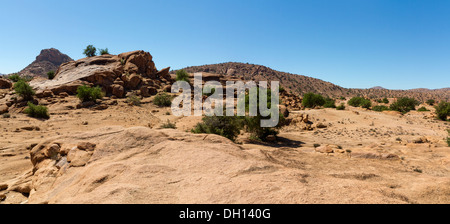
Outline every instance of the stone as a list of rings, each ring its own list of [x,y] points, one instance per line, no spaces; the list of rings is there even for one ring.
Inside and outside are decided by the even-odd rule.
[[[9,111],[9,107],[6,105],[0,105],[0,115],[8,112]]]
[[[91,154],[89,152],[80,150],[71,150],[68,155],[66,160],[70,162],[70,166],[74,167],[78,167],[85,166],[90,159],[91,158]]]
[[[334,151],[330,146],[326,145],[327,146],[320,146],[316,148],[315,149],[316,152],[325,153],[333,153]]]
[[[92,109],[97,110],[104,110],[108,108],[109,106],[106,104],[102,104],[104,103],[100,104],[92,108]]]
[[[60,169],[67,164],[68,164],[67,157],[63,157],[54,165],[59,169]]]
[[[318,129],[323,128],[327,128],[327,125],[324,124],[320,122],[316,124],[316,128],[320,128]]]
[[[2,201],[6,199],[6,195],[2,193],[1,195],[0,193],[0,201]]]
[[[8,89],[12,87],[13,85],[11,81],[7,79],[3,78],[0,78],[0,89]]]
[[[30,131],[40,131],[40,128],[37,126],[24,126],[26,127],[22,127],[19,129]]]
[[[53,144],[51,145],[47,148],[48,149],[44,151],[44,155],[48,158],[55,160],[58,160],[59,158],[60,149],[61,147],[57,144]]]
[[[127,83],[126,87],[130,89],[136,89],[139,84],[140,84],[142,80],[141,81],[141,76],[140,76],[136,74],[132,74],[129,78],[128,82]]]
[[[69,94],[66,92],[62,92],[58,94],[60,95],[59,96],[62,98],[69,97]]]
[[[289,113],[290,113],[287,107],[283,105],[280,105],[280,113],[284,115],[283,116],[286,118],[289,117]]]
[[[90,101],[86,101],[88,102],[82,102],[76,105],[77,110],[78,109],[90,107],[96,104],[94,103],[96,102]]]
[[[425,137],[420,137],[418,138],[413,140],[413,143],[418,144],[426,143],[429,142],[427,138]]]
[[[169,81],[173,80],[172,79],[169,73],[170,71],[170,67],[166,67],[168,68],[165,68],[157,72],[156,75],[158,77],[163,78]]]
[[[123,86],[116,84],[114,84],[111,86],[112,90],[112,94],[117,97],[120,98],[124,97],[125,94],[125,90]]]
[[[81,150],[90,151],[94,151],[94,150],[96,146],[96,144],[88,142],[80,142],[79,144],[78,142],[77,148]]]
[[[1,185],[0,183],[0,191],[6,190],[8,188],[8,184],[6,184],[2,183]]]

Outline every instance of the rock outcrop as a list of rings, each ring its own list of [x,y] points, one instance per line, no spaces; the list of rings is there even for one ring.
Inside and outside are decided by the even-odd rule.
[[[18,73],[23,76],[42,77],[47,78],[47,72],[52,71],[56,71],[61,64],[72,61],[74,60],[67,55],[62,53],[59,50],[52,48],[48,49],[43,49],[40,53],[32,63]]]
[[[160,71],[157,70],[150,54],[150,53],[142,51],[133,51],[116,55],[105,55],[90,57],[62,64],[57,71],[53,80],[33,80],[30,84],[36,89],[38,93],[48,90],[52,91],[56,95],[65,92],[69,94],[75,94],[78,86],[83,85],[100,86],[107,95],[114,95],[119,98],[125,96],[127,91],[135,91],[139,94],[147,96],[151,93],[156,93],[148,90],[154,88],[159,89],[166,85],[171,83],[172,81],[167,68]]]

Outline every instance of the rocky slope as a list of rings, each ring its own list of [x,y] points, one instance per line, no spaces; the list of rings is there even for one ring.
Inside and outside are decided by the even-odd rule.
[[[43,49],[33,62],[18,73],[23,76],[40,77],[47,78],[47,72],[52,71],[56,71],[61,64],[72,61],[74,60],[67,55],[62,53],[59,50],[52,48],[48,49]]]
[[[204,72],[236,76],[238,77],[242,77],[246,80],[253,80],[257,81],[264,80],[280,81],[280,85],[284,87],[285,89],[294,93],[302,95],[308,92],[320,93],[325,96],[336,98],[342,97],[365,96],[373,99],[377,99],[387,97],[395,98],[396,97],[413,97],[423,102],[429,99],[441,100],[448,101],[450,98],[450,89],[446,88],[433,90],[425,89],[403,90],[391,90],[380,87],[376,87],[369,89],[360,89],[344,88],[328,82],[318,79],[301,75],[297,75],[289,73],[277,71],[264,66],[258,65],[231,62],[226,63],[198,66],[186,67],[185,70],[192,73],[197,72]]]

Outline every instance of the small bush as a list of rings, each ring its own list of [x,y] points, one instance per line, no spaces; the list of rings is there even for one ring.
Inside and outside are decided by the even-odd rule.
[[[367,108],[367,109],[371,107],[371,103],[370,99],[368,99],[361,97],[354,97],[348,101],[348,103],[350,106],[359,107]]]
[[[161,125],[160,128],[169,129],[176,129],[176,125],[175,123],[171,123],[170,120],[167,120],[167,122]]]
[[[345,106],[343,102],[341,105],[336,107],[336,110],[345,110]]]
[[[450,116],[450,102],[441,102],[435,107],[437,116],[439,119],[444,121],[447,120],[447,117]]]
[[[106,49],[99,49],[99,54],[101,55],[105,55],[110,54],[108,48],[104,48]]]
[[[346,98],[342,96],[338,99],[342,100],[346,100]]]
[[[46,73],[48,74],[47,75],[48,79],[52,80],[55,76],[55,71],[50,71]]]
[[[171,106],[171,95],[170,97],[167,93],[164,93],[156,95],[153,101],[154,104],[161,107],[166,107]]]
[[[389,107],[382,105],[379,105],[375,106],[371,109],[374,111],[382,112],[383,111],[388,111],[389,109]]]
[[[397,100],[395,103],[391,104],[390,109],[396,111],[398,111],[402,113],[406,113],[410,111],[411,110],[415,110],[415,106],[420,104],[419,103],[419,102],[413,98],[404,97]]]
[[[385,104],[388,104],[389,102],[390,101],[386,98],[383,98],[382,102]]]
[[[28,107],[23,111],[27,114],[32,117],[38,118],[42,118],[47,119],[50,117],[48,112],[48,108],[44,106],[40,105],[37,106],[30,102],[28,102]]]
[[[335,102],[336,101],[330,98],[328,98],[325,100],[325,104],[322,106],[325,108],[336,108]]]
[[[101,99],[102,97],[102,95],[101,88],[97,86],[98,87],[88,87],[90,86],[82,85],[84,86],[79,86],[77,89],[77,97],[83,102],[91,101],[95,101],[97,99]]]
[[[431,106],[432,106],[436,103],[435,100],[431,99],[430,99],[426,101],[427,104]]]
[[[1,116],[4,118],[10,118],[11,117],[9,113],[6,113]]]
[[[130,95],[127,99],[127,103],[131,105],[137,106],[141,106],[141,100],[138,96],[134,95]]]
[[[422,112],[431,111],[429,110],[424,107],[419,107],[421,108],[417,109],[417,111]]]
[[[17,74],[13,74],[8,77],[8,79],[9,79],[14,82],[17,82],[22,79],[19,74],[15,73]]]
[[[242,120],[235,116],[209,116],[202,118],[202,122],[197,124],[194,129],[191,130],[191,132],[196,133],[200,133],[215,134],[220,135],[234,141],[240,133],[243,127]]]
[[[33,96],[35,93],[31,86],[22,79],[21,79],[15,83],[14,86],[15,93],[21,96],[26,100],[29,100],[33,98]]]
[[[209,88],[211,89],[210,93],[208,93],[204,90],[203,90],[202,95],[203,95],[208,97],[214,94],[215,92],[215,88],[207,87],[206,87],[203,89]]]
[[[179,70],[176,73],[176,81],[184,81],[189,82],[189,74],[183,69]]]
[[[87,49],[84,49],[83,54],[87,56],[87,57],[91,57],[96,56],[96,51],[97,51],[95,47],[93,45],[89,45],[85,48]]]
[[[313,108],[317,106],[323,106],[326,102],[325,98],[322,95],[318,94],[310,93],[306,93],[303,98],[302,103],[302,105],[306,107],[307,108]]]

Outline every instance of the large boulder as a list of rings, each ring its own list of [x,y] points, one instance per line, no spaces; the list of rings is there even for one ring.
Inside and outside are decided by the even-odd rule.
[[[11,88],[13,84],[12,83],[10,80],[4,78],[0,78],[0,89],[7,89]]]

